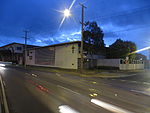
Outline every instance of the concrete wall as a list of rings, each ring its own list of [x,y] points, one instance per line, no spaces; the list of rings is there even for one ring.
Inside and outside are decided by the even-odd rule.
[[[121,59],[98,59],[97,62],[97,66],[100,67],[116,67],[120,69],[121,70],[133,70],[140,69],[144,69],[144,63],[140,61],[135,61],[130,64],[121,64],[121,60],[120,62]]]
[[[69,45],[57,46],[55,48],[55,66],[58,67],[70,69],[77,69],[78,67],[78,56],[79,52],[78,48],[78,44],[67,44]],[[74,48],[74,51],[71,49]]]
[[[97,66],[104,66],[115,67],[119,67],[120,61],[120,59],[98,59],[97,62]]]
[[[122,70],[133,70],[140,69],[144,69],[144,64],[120,64],[119,69]]]
[[[35,65],[35,50],[30,50],[25,54],[27,55],[26,58],[26,64],[29,65]]]

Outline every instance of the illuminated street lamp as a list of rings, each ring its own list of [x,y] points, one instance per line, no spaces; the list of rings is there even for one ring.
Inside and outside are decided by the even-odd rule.
[[[64,17],[68,17],[71,16],[70,10],[69,9],[65,9],[63,13],[64,13]]]
[[[59,26],[59,30],[60,29],[66,18],[70,17],[71,15],[70,9],[65,9],[65,10],[61,12],[62,14],[63,12],[64,16]]]
[[[82,32],[81,43],[81,62],[80,60],[81,64],[81,70],[83,70],[84,66],[84,60],[83,47],[83,39],[84,25],[84,10],[86,7],[82,4],[80,4],[82,8],[82,21],[81,22],[82,26],[82,30],[81,34]],[[63,12],[64,16],[59,26],[59,30],[60,29],[66,18],[70,17],[71,15],[70,9],[71,9],[76,0],[73,0],[73,1],[69,9],[65,9],[65,10],[61,12],[62,14]]]

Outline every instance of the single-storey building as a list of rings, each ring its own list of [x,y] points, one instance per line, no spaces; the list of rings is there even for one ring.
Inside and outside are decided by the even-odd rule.
[[[81,59],[80,50],[81,41],[73,41],[75,42],[70,42],[57,44],[41,47],[31,49],[27,50],[26,63],[28,65],[40,66],[51,67],[55,67],[69,69],[80,69],[80,57]],[[95,59],[103,58],[105,56],[99,55],[93,55],[92,58]],[[83,59],[90,61],[91,58],[87,55],[86,56],[84,55],[85,58]]]

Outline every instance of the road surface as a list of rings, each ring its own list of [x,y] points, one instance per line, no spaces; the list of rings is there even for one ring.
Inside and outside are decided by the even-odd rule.
[[[0,67],[0,74],[3,79],[10,111],[12,113],[113,113],[150,113],[150,97],[149,93],[150,81],[149,73],[145,73],[125,78],[112,79],[90,78],[86,78],[80,77],[59,73],[54,73],[29,70],[13,67]]]

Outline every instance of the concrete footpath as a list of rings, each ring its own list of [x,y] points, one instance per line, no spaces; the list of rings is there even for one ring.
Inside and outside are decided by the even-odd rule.
[[[26,69],[33,70],[43,71],[50,72],[61,73],[65,74],[69,74],[77,76],[86,77],[92,77],[107,78],[119,78],[124,77],[133,76],[137,74],[146,72],[148,70],[128,70],[124,71],[118,70],[104,70],[100,69],[90,70],[84,70],[81,72],[80,70],[76,70],[60,69],[56,68],[44,67],[31,66],[27,66]],[[19,66],[16,67],[24,68],[25,67]]]

